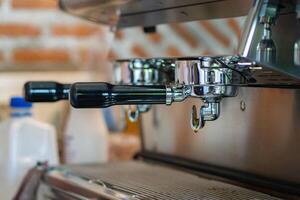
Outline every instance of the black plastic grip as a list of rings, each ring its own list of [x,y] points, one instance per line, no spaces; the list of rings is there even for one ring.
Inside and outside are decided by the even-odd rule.
[[[50,81],[33,81],[31,82],[27,82],[24,86],[24,94],[26,101],[31,102],[54,102],[60,100],[67,100],[69,95],[69,92],[70,84],[61,84],[56,82]]]
[[[88,82],[86,83],[76,83],[71,85],[70,92],[70,101],[72,106],[76,108],[103,108],[115,105],[127,105],[150,104],[166,104],[166,88],[164,85],[154,86],[146,86],[124,85],[112,85],[107,83],[97,82]]]

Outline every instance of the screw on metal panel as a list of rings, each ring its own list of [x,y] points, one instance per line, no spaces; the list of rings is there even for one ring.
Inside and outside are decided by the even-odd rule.
[[[243,100],[241,101],[240,102],[240,109],[243,111],[247,110],[246,109],[246,104]]]

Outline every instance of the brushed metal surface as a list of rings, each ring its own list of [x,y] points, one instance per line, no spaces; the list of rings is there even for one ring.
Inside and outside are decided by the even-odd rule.
[[[207,123],[205,127],[196,134],[191,130],[189,124],[191,108],[193,104],[199,105],[202,101],[195,99],[191,99],[187,100],[183,103],[176,103],[171,106],[154,106],[150,112],[143,115],[143,126],[144,146],[145,150],[157,153],[162,153],[220,166],[264,176],[272,178],[300,183],[300,154],[300,91],[284,89],[244,88],[240,88],[237,97],[223,99],[221,106],[221,114],[219,119],[215,121]]]
[[[209,19],[224,18],[243,16],[247,15],[249,10],[251,6],[252,0],[216,0],[197,0],[199,1],[191,0],[178,1],[174,0],[158,0],[156,1],[151,1],[154,9],[143,12],[126,12],[126,14],[121,14],[121,16],[118,27],[143,26],[151,26],[159,24],[173,23],[197,20]],[[148,0],[142,1],[133,1],[132,3],[140,7],[145,8],[152,7],[149,5],[142,3]],[[129,4],[121,11],[121,12],[127,8],[135,7]]]
[[[222,18],[242,16],[247,15],[250,8],[252,0],[172,0],[94,0],[60,0],[61,9],[69,13],[98,23],[102,23],[121,28],[135,26],[151,26],[159,24],[197,20],[204,19]]]

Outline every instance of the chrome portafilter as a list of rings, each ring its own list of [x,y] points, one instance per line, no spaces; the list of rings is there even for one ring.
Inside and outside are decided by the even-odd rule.
[[[184,84],[190,86],[190,97],[196,97],[202,99],[203,103],[198,112],[196,105],[193,105],[190,119],[191,127],[196,133],[197,132],[204,127],[206,121],[213,121],[219,118],[220,112],[220,102],[222,98],[227,97],[232,97],[236,96],[238,87],[234,84],[240,84],[244,82],[244,81],[240,74],[226,65],[217,58],[205,57],[199,57],[197,58],[189,58],[179,59],[176,64],[177,66],[177,74],[178,74],[176,82],[180,84]]]
[[[117,105],[128,106],[128,115],[135,121],[140,113],[147,112],[153,104],[161,104],[170,105],[174,102],[183,102],[187,97],[198,98],[202,100],[202,104],[199,111],[195,105],[192,108],[190,124],[192,128],[195,132],[203,128],[206,122],[216,120],[220,116],[221,108],[221,102],[223,98],[234,97],[237,95],[239,87],[255,87],[300,88],[300,83],[291,77],[279,75],[276,71],[269,69],[258,63],[248,60],[238,56],[224,56],[220,57],[200,57],[169,59],[149,59],[143,60],[137,59],[130,61],[125,65],[124,70],[119,70],[119,78],[116,85],[102,82],[86,82],[70,84],[62,84],[54,82],[29,82],[25,84],[25,97],[27,101],[34,102],[52,102],[60,100],[69,100],[71,105],[76,108],[104,108]],[[271,81],[269,78],[270,74],[273,75]]]
[[[115,84],[126,85],[161,85],[174,84],[175,74],[175,63],[174,59],[166,59],[158,58],[154,59],[140,59],[122,60],[118,60],[114,62],[114,72]],[[137,121],[140,114],[147,112],[152,108],[150,104],[138,105],[132,105],[124,106],[127,113],[128,119],[133,122]]]
[[[149,59],[143,60],[139,59],[135,59],[131,61],[124,61],[115,67],[115,76],[117,81],[115,85],[102,82],[92,82],[68,84],[64,84],[53,82],[29,82],[25,84],[25,97],[27,101],[34,102],[51,102],[61,100],[69,100],[71,105],[76,108],[104,108],[116,105],[128,106],[128,115],[131,120],[137,120],[138,115],[149,110],[153,104],[161,104],[170,105],[174,102],[179,102],[183,101],[188,97],[194,97],[202,99],[203,104],[198,115],[196,106],[193,106],[191,117],[191,127],[196,132],[205,125],[205,121],[212,121],[217,119],[220,114],[220,102],[222,98],[235,96],[237,92],[237,87],[233,85],[236,82],[241,83],[240,76],[235,70],[229,68],[217,59],[208,57],[196,58],[162,59]]]

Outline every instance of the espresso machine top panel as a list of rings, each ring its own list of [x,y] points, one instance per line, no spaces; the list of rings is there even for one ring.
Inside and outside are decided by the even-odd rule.
[[[60,0],[61,9],[69,13],[89,20],[94,22],[106,24],[120,28],[135,26],[141,26],[145,27],[168,23],[189,21],[205,19],[210,19],[234,17],[247,15],[248,12],[251,6],[252,0],[183,0],[179,1],[173,0],[93,0]]]

